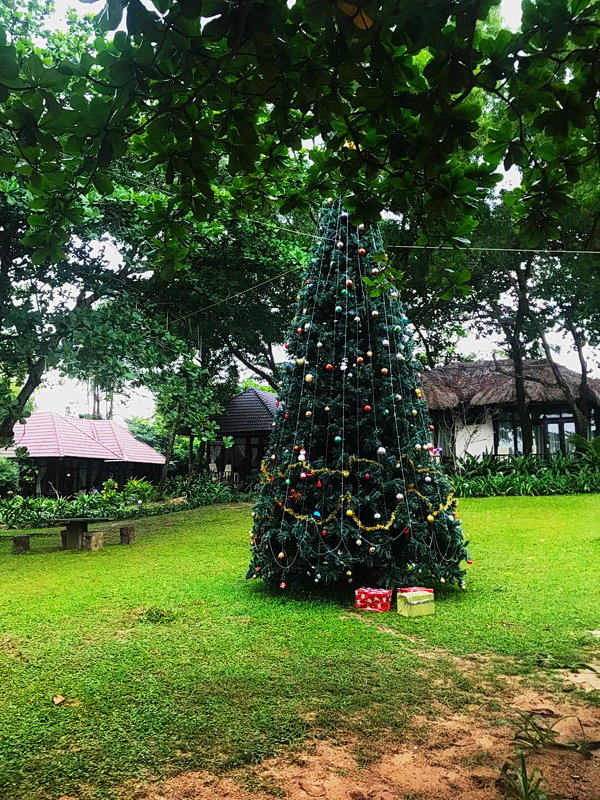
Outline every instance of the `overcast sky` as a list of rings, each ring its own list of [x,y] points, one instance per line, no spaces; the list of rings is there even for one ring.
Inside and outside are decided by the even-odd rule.
[[[81,413],[89,413],[91,402],[86,386],[67,379],[60,379],[57,373],[52,373],[36,394],[35,401],[37,410],[51,411],[75,416]],[[115,403],[115,419],[122,421],[132,416],[151,416],[153,409],[153,402],[149,392],[134,390],[126,397],[119,397]],[[102,8],[103,0],[89,3],[77,2],[73,0],[55,0],[55,11],[49,22],[50,27],[64,28],[67,8],[74,8],[79,14],[96,13]],[[470,336],[461,342],[460,351],[465,354],[475,353],[479,358],[489,358],[497,348],[496,342],[492,339]],[[521,16],[520,0],[503,0],[501,7],[506,26],[514,30],[519,27]],[[556,359],[573,369],[578,370],[577,356],[569,342],[553,336],[550,341],[561,349]],[[518,173],[514,170],[506,175],[503,184],[507,188],[518,183]],[[590,359],[597,375],[598,353]]]

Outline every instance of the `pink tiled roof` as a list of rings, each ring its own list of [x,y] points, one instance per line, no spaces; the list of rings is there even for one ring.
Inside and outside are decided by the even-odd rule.
[[[35,458],[62,457],[94,459],[110,461],[163,464],[165,460],[163,456],[148,445],[139,441],[128,431],[110,420],[88,420],[63,417],[53,412],[33,412],[24,424],[17,423],[14,428],[14,447],[26,447],[31,457]]]
[[[87,434],[91,436],[102,445],[118,456],[114,460],[138,463],[148,463],[163,464],[165,460],[164,456],[145,443],[137,439],[126,429],[111,420],[78,419],[70,420]]]

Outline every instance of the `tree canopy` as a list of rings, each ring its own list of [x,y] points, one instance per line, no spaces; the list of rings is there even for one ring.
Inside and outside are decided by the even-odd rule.
[[[384,207],[400,213],[417,203],[421,236],[467,242],[475,226],[474,211],[480,196],[498,182],[498,165],[520,167],[524,182],[515,194],[518,224],[529,242],[537,243],[555,235],[560,217],[571,204],[581,168],[598,160],[599,6],[595,0],[524,0],[521,30],[514,33],[491,23],[499,0],[433,0],[427,3],[373,0],[350,3],[332,0],[156,0],[148,7],[139,0],[108,0],[96,22],[106,31],[115,31],[124,18],[126,28],[108,36],[80,37],[76,53],[66,53],[57,41],[51,53],[39,54],[32,39],[17,38],[8,19],[0,43],[0,130],[6,143],[0,170],[23,175],[36,202],[24,241],[39,263],[58,258],[73,225],[84,216],[90,188],[108,197],[114,189],[113,173],[120,158],[133,156],[138,172],[160,170],[168,187],[168,203],[148,210],[147,233],[156,240],[155,261],[171,267],[182,264],[187,254],[179,226],[181,218],[211,219],[225,204],[240,212],[279,208],[284,214],[316,195],[342,192],[355,221],[374,221]],[[531,130],[544,134],[545,146],[532,146]],[[490,124],[488,111],[494,106],[498,124]]]

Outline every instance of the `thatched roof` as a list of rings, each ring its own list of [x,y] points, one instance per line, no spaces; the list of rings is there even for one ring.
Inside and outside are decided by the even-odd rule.
[[[508,360],[456,363],[434,369],[423,373],[423,391],[431,410],[443,410],[461,407],[506,406],[516,406],[516,398],[513,362]],[[530,402],[536,403],[565,405],[566,400],[547,361],[525,361],[524,371],[526,392]],[[580,374],[561,365],[560,371],[575,396],[579,396]],[[600,381],[590,379],[590,392],[592,401],[600,405]]]

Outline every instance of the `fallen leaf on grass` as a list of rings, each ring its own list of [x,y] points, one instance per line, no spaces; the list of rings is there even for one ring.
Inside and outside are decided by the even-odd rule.
[[[55,706],[58,706],[65,702],[66,698],[62,695],[57,694],[53,696],[52,701]]]

